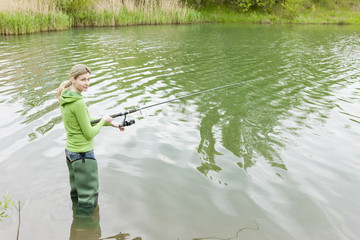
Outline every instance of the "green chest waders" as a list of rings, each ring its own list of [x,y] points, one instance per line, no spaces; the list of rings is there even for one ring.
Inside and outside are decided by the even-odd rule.
[[[70,186],[71,190],[70,193],[76,215],[87,215],[92,214],[94,209],[97,204],[98,196],[98,169],[97,162],[93,150],[86,152],[79,153],[71,152],[65,149],[66,159],[67,165],[69,170]]]

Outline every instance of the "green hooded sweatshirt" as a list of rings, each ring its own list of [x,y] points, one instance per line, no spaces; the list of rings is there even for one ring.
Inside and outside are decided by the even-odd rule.
[[[70,90],[66,90],[60,97],[61,113],[67,135],[67,139],[66,150],[73,152],[86,152],[92,150],[94,147],[94,138],[100,131],[101,127],[105,125],[105,120],[103,119],[97,124],[93,127],[90,123],[91,119],[86,105],[82,98],[81,94]]]

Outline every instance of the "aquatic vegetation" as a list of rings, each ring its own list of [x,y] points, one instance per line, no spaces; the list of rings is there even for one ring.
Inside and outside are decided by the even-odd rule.
[[[0,202],[0,221],[1,223],[2,219],[8,217],[8,215],[7,211],[14,205],[14,201],[12,200],[10,195],[8,194],[10,193],[6,193],[6,195],[1,197]]]

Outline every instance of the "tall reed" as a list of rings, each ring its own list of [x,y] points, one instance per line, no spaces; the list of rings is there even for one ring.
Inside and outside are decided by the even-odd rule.
[[[23,11],[44,12],[53,11],[56,9],[56,5],[54,1],[52,0],[0,0],[0,12],[12,12]]]
[[[56,5],[60,1],[52,0],[0,0],[0,30],[1,34],[24,34],[37,32],[68,29],[72,26],[117,26],[147,24],[169,24],[194,23],[202,21],[202,17],[201,13],[188,7],[177,0],[98,0],[96,5],[91,5],[85,10],[75,11],[69,15],[59,9]],[[84,9],[83,6],[78,9]]]
[[[201,22],[201,13],[184,5],[178,1],[174,0],[125,0],[121,1],[117,0],[102,0],[95,8],[89,11],[79,13],[77,16],[74,16],[74,26],[122,26],[127,25],[150,24],[168,24],[191,23]]]
[[[71,18],[67,15],[61,12],[35,12],[27,10],[29,11],[0,12],[0,28],[1,34],[6,35],[14,35],[34,33],[38,32],[47,31],[52,31],[63,30],[68,29],[71,25]]]
[[[54,2],[47,0],[0,0],[0,33],[4,35],[10,35],[26,34],[44,31],[49,31],[64,30],[71,27],[71,18],[67,15],[60,11],[57,11]]]

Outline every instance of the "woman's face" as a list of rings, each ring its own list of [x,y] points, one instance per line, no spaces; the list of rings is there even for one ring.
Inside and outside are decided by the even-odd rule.
[[[90,85],[90,75],[89,73],[85,73],[80,75],[75,79],[72,79],[72,90],[76,92],[80,93],[84,91],[87,91]]]

